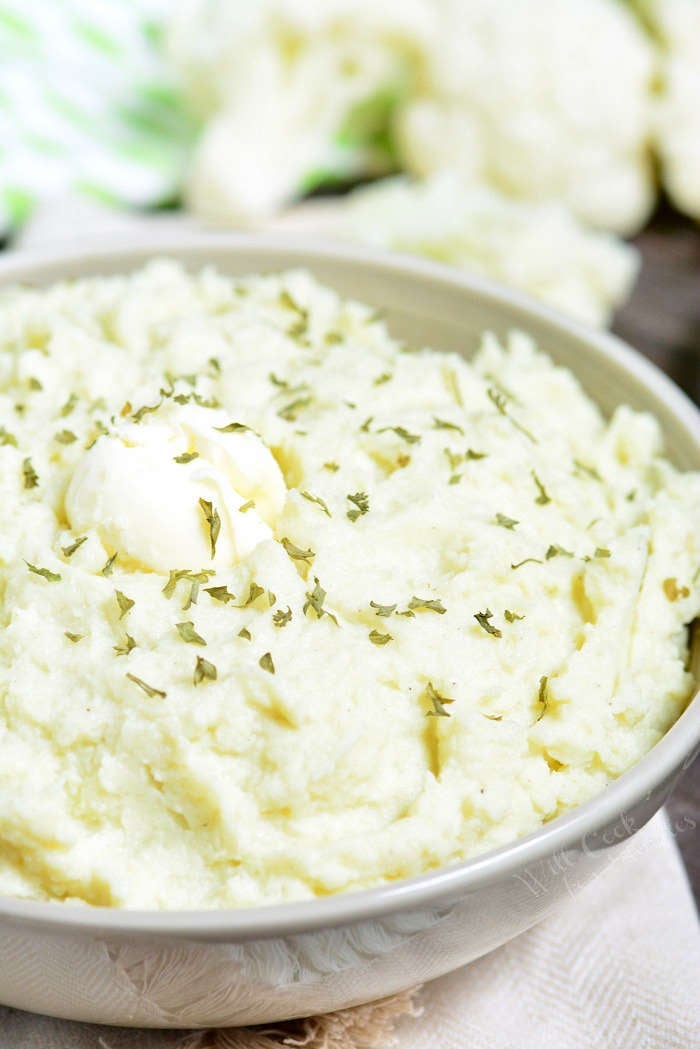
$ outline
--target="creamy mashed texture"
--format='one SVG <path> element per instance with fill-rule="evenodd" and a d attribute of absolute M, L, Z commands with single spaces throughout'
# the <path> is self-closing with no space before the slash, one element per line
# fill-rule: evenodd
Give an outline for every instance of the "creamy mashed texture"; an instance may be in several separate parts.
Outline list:
<path fill-rule="evenodd" d="M 24 897 L 161 908 L 238 906 L 329 894 L 412 875 L 509 842 L 596 794 L 653 746 L 681 712 L 692 690 L 685 629 L 700 607 L 700 475 L 679 473 L 665 460 L 657 422 L 622 406 L 606 421 L 575 380 L 517 332 L 504 345 L 487 333 L 474 360 L 398 344 L 368 307 L 343 300 L 302 271 L 233 281 L 210 268 L 194 275 L 163 259 L 131 275 L 3 291 L 0 305 L 0 892 Z"/>

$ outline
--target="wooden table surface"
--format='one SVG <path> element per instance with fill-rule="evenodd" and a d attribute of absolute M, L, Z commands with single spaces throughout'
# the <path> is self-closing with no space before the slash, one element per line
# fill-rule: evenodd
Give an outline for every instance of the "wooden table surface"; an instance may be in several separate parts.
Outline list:
<path fill-rule="evenodd" d="M 629 343 L 649 356 L 671 376 L 700 405 L 700 228 L 665 207 L 659 210 L 652 223 L 635 241 L 642 252 L 643 264 L 639 281 L 631 300 L 618 315 L 614 330 Z M 696 828 L 676 836 L 700 907 L 700 761 L 698 758 L 677 785 L 667 806 L 674 822 L 684 817 L 693 821 Z M 689 827 L 693 824 L 678 824 Z"/>

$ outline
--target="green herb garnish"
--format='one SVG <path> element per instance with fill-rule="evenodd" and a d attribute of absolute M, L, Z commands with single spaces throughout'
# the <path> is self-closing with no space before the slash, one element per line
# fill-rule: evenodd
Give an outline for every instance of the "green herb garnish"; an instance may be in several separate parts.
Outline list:
<path fill-rule="evenodd" d="M 241 607 L 247 607 L 256 601 L 265 591 L 263 587 L 252 581 L 250 584 L 247 598 Z"/>
<path fill-rule="evenodd" d="M 9 432 L 4 426 L 0 426 L 0 446 L 9 446 L 18 447 L 18 442 L 16 436 Z"/>
<path fill-rule="evenodd" d="M 211 557 L 213 559 L 216 552 L 216 544 L 220 533 L 221 525 L 221 520 L 218 512 L 211 502 L 200 497 L 199 505 L 209 530 Z"/>
<path fill-rule="evenodd" d="M 370 606 L 374 609 L 377 616 L 386 618 L 390 617 L 397 607 L 397 604 L 387 605 L 383 605 L 370 600 Z"/>
<path fill-rule="evenodd" d="M 166 598 L 170 599 L 174 593 L 177 585 L 181 580 L 185 579 L 202 584 L 208 581 L 209 577 L 214 574 L 214 570 L 205 570 L 195 573 L 186 568 L 181 570 L 170 570 L 168 580 L 162 589 L 162 592 Z"/>
<path fill-rule="evenodd" d="M 28 382 L 29 388 L 33 391 L 39 391 L 43 390 L 43 386 L 39 379 L 33 376 L 29 376 Z"/>
<path fill-rule="evenodd" d="M 458 432 L 464 437 L 464 431 L 462 427 L 451 422 L 443 420 L 434 416 L 433 419 L 433 428 L 440 430 L 449 430 Z"/>
<path fill-rule="evenodd" d="M 288 605 L 286 611 L 281 609 L 272 615 L 272 619 L 274 626 L 278 628 L 283 628 L 292 620 L 292 613 L 291 609 Z"/>
<path fill-rule="evenodd" d="M 249 630 L 244 627 L 238 632 L 238 636 L 249 641 L 252 641 L 252 636 Z"/>
<path fill-rule="evenodd" d="M 359 431 L 363 433 L 370 433 L 370 427 L 374 419 L 374 416 L 368 416 L 359 428 Z"/>
<path fill-rule="evenodd" d="M 571 552 L 564 548 L 559 544 L 550 544 L 545 555 L 545 559 L 549 560 L 557 556 L 563 556 L 571 558 L 575 555 Z"/>
<path fill-rule="evenodd" d="M 490 623 L 493 616 L 493 614 L 488 608 L 486 611 L 474 614 L 474 617 L 485 632 L 496 638 L 502 637 L 502 632 Z"/>
<path fill-rule="evenodd" d="M 303 561 L 310 565 L 316 555 L 312 549 L 303 550 L 297 546 L 285 536 L 280 541 L 286 552 L 291 559 Z"/>
<path fill-rule="evenodd" d="M 369 634 L 369 639 L 375 646 L 383 646 L 393 640 L 393 636 L 387 633 L 385 634 L 373 629 Z"/>
<path fill-rule="evenodd" d="M 206 587 L 204 592 L 208 593 L 213 600 L 223 603 L 231 602 L 235 600 L 235 595 L 229 591 L 225 585 L 220 586 Z"/>
<path fill-rule="evenodd" d="M 113 570 L 114 565 L 118 557 L 118 552 L 116 551 L 107 561 L 101 570 L 101 575 L 107 577 L 111 575 Z"/>
<path fill-rule="evenodd" d="M 78 439 L 75 433 L 67 429 L 64 429 L 54 435 L 54 440 L 63 445 L 68 445 L 74 443 Z"/>
<path fill-rule="evenodd" d="M 381 428 L 377 431 L 378 433 L 393 432 L 400 438 L 410 444 L 415 444 L 421 442 L 421 435 L 413 434 L 401 426 L 389 426 Z"/>
<path fill-rule="evenodd" d="M 495 516 L 495 524 L 507 529 L 512 530 L 519 524 L 518 520 L 511 518 L 499 512 Z"/>
<path fill-rule="evenodd" d="M 597 469 L 586 464 L 574 458 L 574 463 L 575 471 L 579 472 L 592 479 L 601 482 L 602 478 Z"/>
<path fill-rule="evenodd" d="M 246 513 L 251 509 L 255 508 L 255 501 L 251 499 L 242 504 L 238 509 L 238 512 L 242 513 Z"/>
<path fill-rule="evenodd" d="M 306 593 L 306 600 L 303 606 L 303 614 L 308 615 L 309 609 L 312 609 L 315 613 L 317 618 L 320 619 L 325 615 L 332 619 L 335 624 L 338 625 L 338 621 L 334 614 L 324 608 L 324 603 L 326 596 L 326 592 L 321 586 L 317 577 L 313 578 L 315 583 L 314 590 Z"/>
<path fill-rule="evenodd" d="M 597 547 L 594 553 L 594 558 L 611 558 L 611 553 L 608 548 Z"/>
<path fill-rule="evenodd" d="M 313 495 L 307 491 L 301 491 L 300 494 L 306 500 L 319 506 L 324 513 L 330 518 L 332 515 L 327 505 L 324 500 L 317 496 Z"/>
<path fill-rule="evenodd" d="M 300 306 L 288 291 L 285 289 L 280 293 L 279 300 L 279 304 L 283 307 L 296 313 L 298 318 L 291 327 L 286 331 L 291 338 L 298 339 L 306 333 L 308 326 L 308 310 Z"/>
<path fill-rule="evenodd" d="M 511 569 L 515 570 L 528 563 L 532 563 L 543 564 L 542 560 L 532 557 L 528 557 L 517 563 L 511 563 Z"/>
<path fill-rule="evenodd" d="M 22 463 L 23 483 L 24 489 L 32 489 L 38 486 L 39 482 L 39 478 L 31 462 L 31 458 L 25 458 Z"/>
<path fill-rule="evenodd" d="M 115 590 L 115 594 L 118 606 L 120 610 L 120 614 L 119 618 L 122 619 L 130 610 L 134 606 L 135 602 L 119 590 Z"/>
<path fill-rule="evenodd" d="M 517 614 L 507 609 L 504 611 L 504 616 L 507 622 L 512 623 L 524 620 L 525 616 Z"/>
<path fill-rule="evenodd" d="M 62 552 L 65 557 L 70 558 L 79 548 L 83 543 L 87 541 L 87 536 L 77 538 L 72 544 L 61 548 Z"/>
<path fill-rule="evenodd" d="M 379 386 L 389 381 L 393 378 L 393 374 L 389 372 L 384 372 L 375 379 L 373 383 L 374 386 Z"/>
<path fill-rule="evenodd" d="M 539 682 L 538 701 L 542 708 L 537 717 L 535 723 L 538 723 L 544 715 L 548 706 L 548 676 L 542 676 Z"/>
<path fill-rule="evenodd" d="M 541 505 L 545 505 L 551 502 L 551 500 L 544 486 L 538 477 L 534 469 L 531 473 L 532 478 L 538 490 L 538 495 L 535 500 L 535 503 Z"/>
<path fill-rule="evenodd" d="M 307 395 L 295 399 L 285 406 L 278 410 L 277 415 L 286 421 L 295 422 L 299 410 L 307 406 L 311 403 L 312 397 Z"/>
<path fill-rule="evenodd" d="M 193 679 L 193 682 L 195 686 L 206 680 L 216 680 L 218 675 L 216 667 L 208 661 L 198 656 L 196 662 Z"/>
<path fill-rule="evenodd" d="M 328 461 L 323 464 L 323 468 L 333 473 L 337 472 L 340 468 L 339 464 L 333 461 Z"/>
<path fill-rule="evenodd" d="M 73 633 L 69 631 L 65 631 L 64 633 L 67 639 L 73 643 L 76 643 L 83 639 L 85 635 L 77 633 Z"/>
<path fill-rule="evenodd" d="M 75 393 L 71 393 L 67 400 L 60 410 L 59 415 L 62 417 L 66 417 L 72 413 L 78 402 L 78 398 Z"/>
<path fill-rule="evenodd" d="M 125 635 L 125 640 L 123 644 L 113 646 L 113 649 L 117 655 L 128 655 L 136 646 L 135 640 L 127 632 Z"/>
<path fill-rule="evenodd" d="M 56 582 L 61 580 L 61 576 L 59 573 L 55 573 L 45 568 L 38 567 L 26 561 L 25 562 L 30 572 L 39 576 L 40 576 L 49 582 Z"/>
<path fill-rule="evenodd" d="M 187 611 L 192 605 L 197 604 L 200 585 L 199 581 L 195 580 L 191 584 L 188 596 L 183 606 L 183 611 Z"/>
<path fill-rule="evenodd" d="M 465 454 L 465 460 L 480 460 L 484 458 L 488 457 L 487 453 L 481 453 L 474 450 L 470 448 L 468 448 Z"/>
<path fill-rule="evenodd" d="M 436 599 L 425 599 L 413 596 L 409 602 L 408 606 L 409 610 L 428 610 L 433 611 L 439 614 L 444 614 L 446 610 L 441 601 Z"/>
<path fill-rule="evenodd" d="M 451 392 L 457 404 L 462 407 L 464 404 L 458 377 L 454 369 L 447 369 L 444 373 L 445 383 L 449 392 Z"/>
<path fill-rule="evenodd" d="M 270 652 L 266 652 L 261 657 L 258 662 L 261 668 L 271 674 L 275 673 L 274 663 Z"/>
<path fill-rule="evenodd" d="M 199 453 L 195 451 L 193 452 L 187 452 L 180 455 L 174 457 L 174 461 L 179 464 L 186 464 L 191 462 L 199 457 Z"/>
<path fill-rule="evenodd" d="M 160 408 L 163 402 L 162 397 L 155 405 L 144 405 L 136 411 L 132 413 L 132 420 L 137 423 L 141 422 L 146 415 L 154 413 Z"/>
<path fill-rule="evenodd" d="M 205 646 L 207 644 L 205 640 L 195 629 L 193 622 L 189 621 L 177 623 L 175 625 L 179 635 L 184 642 Z"/>
<path fill-rule="evenodd" d="M 500 392 L 493 387 L 488 387 L 487 391 L 487 395 L 496 408 L 499 413 L 510 421 L 512 425 L 534 444 L 538 443 L 534 436 L 521 424 L 511 415 L 507 409 L 506 397 Z"/>
<path fill-rule="evenodd" d="M 349 494 L 345 497 L 356 507 L 347 511 L 347 517 L 354 522 L 360 517 L 368 513 L 370 507 L 368 494 L 364 492 L 360 491 L 353 494 Z"/>
<path fill-rule="evenodd" d="M 157 697 L 160 698 L 166 698 L 167 693 L 152 686 L 136 676 L 128 672 L 125 676 L 134 683 L 151 698 Z"/>
<path fill-rule="evenodd" d="M 424 695 L 429 699 L 432 704 L 433 709 L 427 712 L 426 716 L 431 717 L 450 717 L 449 712 L 445 709 L 447 705 L 451 704 L 455 701 L 438 693 L 430 681 L 425 690 Z"/>
<path fill-rule="evenodd" d="M 233 422 L 221 427 L 213 427 L 216 431 L 224 433 L 245 432 L 255 432 L 250 426 L 237 422 Z"/>

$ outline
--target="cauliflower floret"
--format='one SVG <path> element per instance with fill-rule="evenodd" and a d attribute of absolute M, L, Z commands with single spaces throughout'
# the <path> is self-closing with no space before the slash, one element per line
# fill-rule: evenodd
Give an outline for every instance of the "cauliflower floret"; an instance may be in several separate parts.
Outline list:
<path fill-rule="evenodd" d="M 192 162 L 186 193 L 189 205 L 203 217 L 245 224 L 269 215 L 292 197 L 329 176 L 347 177 L 387 167 L 388 160 L 385 131 L 392 110 L 406 92 L 415 66 L 415 53 L 433 33 L 433 14 L 425 0 L 393 0 L 379 4 L 349 0 L 266 0 L 252 5 L 216 0 L 190 0 L 177 6 L 169 31 L 168 51 L 193 108 L 208 121 Z"/>
<path fill-rule="evenodd" d="M 402 161 L 407 170 L 422 176 L 443 168 L 457 169 L 467 178 L 479 178 L 516 197 L 539 200 L 553 197 L 566 203 L 580 217 L 594 225 L 626 234 L 641 227 L 655 199 L 647 153 L 652 113 L 648 93 L 654 70 L 654 51 L 630 11 L 610 0 L 540 0 L 533 4 L 514 4 L 504 0 L 435 0 L 442 18 L 439 49 L 426 68 L 422 94 L 399 115 L 399 142 Z"/>
<path fill-rule="evenodd" d="M 307 206 L 301 224 L 296 213 L 277 225 L 281 228 L 300 228 L 358 239 L 382 248 L 420 254 L 483 274 L 520 289 L 588 323 L 606 325 L 613 310 L 625 300 L 637 275 L 639 260 L 637 250 L 612 235 L 589 230 L 556 202 L 522 204 L 484 186 L 465 185 L 456 174 L 440 173 L 421 183 L 395 177 L 356 191 L 332 209 Z"/>
<path fill-rule="evenodd" d="M 635 6 L 658 39 L 662 50 L 660 92 L 656 100 L 654 115 L 654 141 L 662 163 L 664 184 L 671 198 L 680 210 L 700 219 L 700 4 L 695 0 L 635 0 Z"/>

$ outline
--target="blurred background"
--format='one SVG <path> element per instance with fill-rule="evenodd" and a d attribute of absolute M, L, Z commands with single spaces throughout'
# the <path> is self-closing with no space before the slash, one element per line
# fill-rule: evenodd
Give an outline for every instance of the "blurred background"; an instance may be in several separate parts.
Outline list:
<path fill-rule="evenodd" d="M 56 0 L 0 0 L 0 240 L 5 248 L 34 249 L 60 244 L 76 246 L 206 228 L 305 231 L 428 256 L 508 283 L 590 324 L 611 327 L 663 367 L 697 401 L 700 394 L 700 0 L 427 0 Z M 700 770 L 697 762 L 673 795 L 672 814 L 700 821 Z M 696 888 L 700 893 L 700 851 L 697 833 L 678 838 Z"/>

